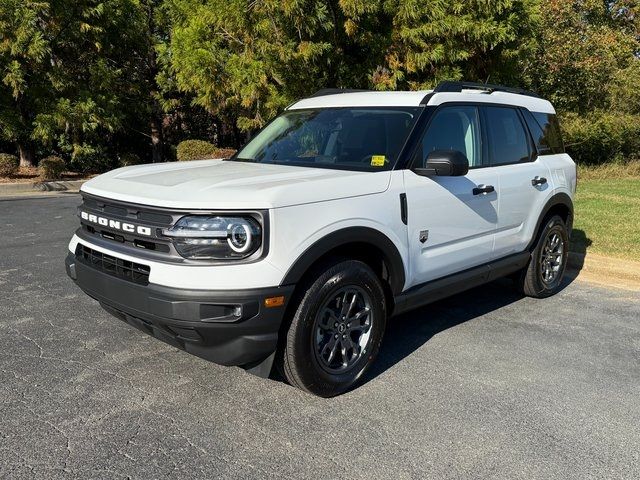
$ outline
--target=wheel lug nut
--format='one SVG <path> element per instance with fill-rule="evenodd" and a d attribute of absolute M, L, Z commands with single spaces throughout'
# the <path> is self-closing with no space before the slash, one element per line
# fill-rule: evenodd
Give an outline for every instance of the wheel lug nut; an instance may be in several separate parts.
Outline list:
<path fill-rule="evenodd" d="M 342 338 L 345 339 L 346 339 L 346 335 L 343 335 Z"/>
<path fill-rule="evenodd" d="M 339 337 L 339 335 L 337 334 L 335 334 L 335 339 L 338 339 Z"/>
<path fill-rule="evenodd" d="M 334 324 L 334 328 L 335 326 L 337 329 L 338 325 L 338 322 L 335 322 Z"/>

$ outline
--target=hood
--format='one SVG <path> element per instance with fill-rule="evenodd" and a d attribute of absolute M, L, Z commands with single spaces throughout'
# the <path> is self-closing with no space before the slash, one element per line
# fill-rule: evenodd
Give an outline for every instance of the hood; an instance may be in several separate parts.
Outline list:
<path fill-rule="evenodd" d="M 318 168 L 213 160 L 188 162 L 176 162 L 135 166 L 120 168 L 91 179 L 81 187 L 83 192 L 111 199 L 140 204 L 171 208 L 198 209 L 256 209 L 275 208 L 365 195 L 383 192 L 388 188 L 391 172 L 359 172 Z"/>

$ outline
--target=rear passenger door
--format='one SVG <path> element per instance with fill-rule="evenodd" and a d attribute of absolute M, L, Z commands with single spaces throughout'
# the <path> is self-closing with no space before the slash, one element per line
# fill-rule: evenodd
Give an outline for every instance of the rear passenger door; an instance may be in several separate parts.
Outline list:
<path fill-rule="evenodd" d="M 549 173 L 545 165 L 539 161 L 523 112 L 517 107 L 501 106 L 486 106 L 481 108 L 487 136 L 490 170 L 495 171 L 498 178 L 498 215 L 493 257 L 499 258 L 524 251 L 531 239 L 532 231 L 537 221 L 537 217 L 547 196 L 549 187 L 548 179 Z"/>

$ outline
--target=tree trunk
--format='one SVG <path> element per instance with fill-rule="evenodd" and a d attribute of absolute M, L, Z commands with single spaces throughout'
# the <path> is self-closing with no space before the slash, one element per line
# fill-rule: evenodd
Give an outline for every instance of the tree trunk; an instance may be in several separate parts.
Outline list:
<path fill-rule="evenodd" d="M 20 167 L 35 167 L 35 152 L 33 147 L 34 146 L 27 142 L 18 142 L 17 146 L 19 154 L 20 162 Z"/>
<path fill-rule="evenodd" d="M 150 122 L 151 139 L 152 147 L 152 162 L 155 163 L 164 162 L 163 149 L 163 141 L 162 122 L 161 117 L 153 112 Z"/>

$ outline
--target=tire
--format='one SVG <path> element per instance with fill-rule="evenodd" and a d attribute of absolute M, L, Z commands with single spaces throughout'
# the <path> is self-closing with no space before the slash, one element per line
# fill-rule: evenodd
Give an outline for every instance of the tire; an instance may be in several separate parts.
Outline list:
<path fill-rule="evenodd" d="M 354 386 L 375 360 L 385 331 L 387 313 L 384 292 L 379 279 L 369 266 L 359 261 L 348 260 L 334 263 L 318 270 L 314 276 L 301 286 L 303 292 L 294 305 L 291 320 L 276 357 L 276 366 L 290 384 L 312 394 L 323 397 L 331 397 L 344 392 Z"/>
<path fill-rule="evenodd" d="M 561 288 L 568 257 L 569 241 L 567 227 L 560 216 L 555 215 L 547 219 L 532 252 L 529 264 L 521 273 L 517 281 L 520 290 L 527 296 L 535 298 L 544 298 L 556 294 Z"/>

